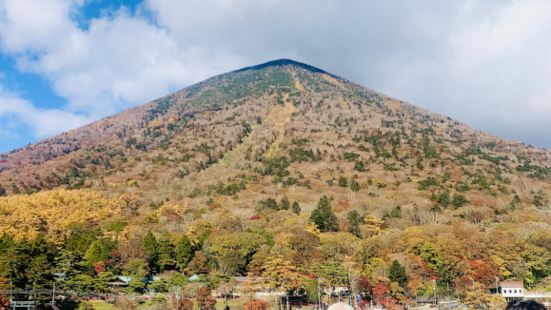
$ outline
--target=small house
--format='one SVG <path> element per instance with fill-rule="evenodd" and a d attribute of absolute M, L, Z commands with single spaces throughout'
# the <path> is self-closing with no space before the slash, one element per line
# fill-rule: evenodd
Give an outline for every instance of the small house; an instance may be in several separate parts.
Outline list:
<path fill-rule="evenodd" d="M 499 291 L 502 297 L 503 297 L 508 301 L 516 300 L 520 300 L 524 298 L 525 290 L 524 285 L 522 281 L 502 281 L 500 284 Z"/>

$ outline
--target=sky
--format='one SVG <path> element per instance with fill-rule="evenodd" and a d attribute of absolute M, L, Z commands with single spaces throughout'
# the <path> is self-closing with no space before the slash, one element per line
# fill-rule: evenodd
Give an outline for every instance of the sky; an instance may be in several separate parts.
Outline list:
<path fill-rule="evenodd" d="M 310 64 L 400 99 L 459 120 L 469 125 L 502 137 L 551 149 L 551 1 L 545 0 L 416 0 L 380 1 L 376 0 L 44 0 L 0 0 L 0 152 L 8 151 L 149 101 L 217 74 L 279 58 L 289 58 Z"/>

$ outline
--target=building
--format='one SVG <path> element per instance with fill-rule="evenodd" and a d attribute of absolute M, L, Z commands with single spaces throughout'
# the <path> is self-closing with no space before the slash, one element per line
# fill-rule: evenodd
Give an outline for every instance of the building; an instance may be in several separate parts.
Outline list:
<path fill-rule="evenodd" d="M 522 281 L 502 281 L 499 286 L 499 292 L 507 301 L 518 300 L 535 300 L 547 304 L 551 302 L 551 292 L 529 291 L 525 289 Z"/>
<path fill-rule="evenodd" d="M 500 284 L 499 288 L 499 292 L 503 298 L 504 297 L 507 301 L 517 300 L 521 300 L 524 299 L 525 290 L 524 285 L 522 281 L 502 281 Z"/>

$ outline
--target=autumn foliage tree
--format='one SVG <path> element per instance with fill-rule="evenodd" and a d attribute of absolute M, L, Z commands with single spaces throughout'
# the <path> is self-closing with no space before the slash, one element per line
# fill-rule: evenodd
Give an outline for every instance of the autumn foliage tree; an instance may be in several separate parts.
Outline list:
<path fill-rule="evenodd" d="M 269 309 L 269 305 L 266 301 L 262 300 L 252 300 L 246 303 L 245 302 L 244 309 L 247 310 L 267 310 Z"/>

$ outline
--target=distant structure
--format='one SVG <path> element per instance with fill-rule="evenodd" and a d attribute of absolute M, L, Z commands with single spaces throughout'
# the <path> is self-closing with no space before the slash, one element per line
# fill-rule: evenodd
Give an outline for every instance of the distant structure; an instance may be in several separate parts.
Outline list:
<path fill-rule="evenodd" d="M 327 310 L 353 310 L 355 309 L 351 306 L 347 304 L 342 302 L 338 302 L 338 303 L 333 304 L 329 306 Z"/>
<path fill-rule="evenodd" d="M 551 302 L 551 292 L 531 291 L 526 290 L 522 281 L 502 281 L 499 286 L 499 291 L 497 292 L 508 301 L 521 300 L 535 300 L 541 302 L 547 303 Z"/>
<path fill-rule="evenodd" d="M 500 289 L 499 291 L 501 294 L 507 301 L 520 300 L 524 299 L 524 295 L 525 291 L 524 286 L 522 281 L 504 281 L 500 283 Z"/>

